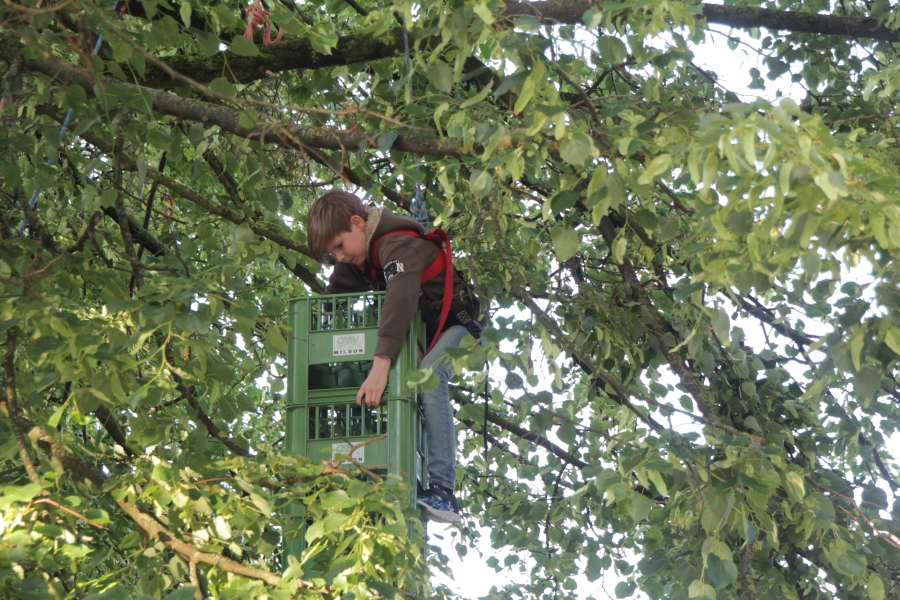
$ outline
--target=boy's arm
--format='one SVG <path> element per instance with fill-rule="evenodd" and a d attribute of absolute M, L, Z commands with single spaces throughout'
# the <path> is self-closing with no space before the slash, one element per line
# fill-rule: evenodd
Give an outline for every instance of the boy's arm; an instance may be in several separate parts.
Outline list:
<path fill-rule="evenodd" d="M 381 318 L 372 370 L 357 395 L 358 405 L 364 398 L 367 406 L 378 406 L 386 386 L 389 369 L 406 336 L 417 309 L 423 271 L 436 258 L 439 251 L 433 242 L 404 235 L 395 235 L 384 238 L 378 245 L 378 258 L 383 266 L 387 287 Z"/>
<path fill-rule="evenodd" d="M 340 263 L 336 263 L 324 293 L 331 294 L 362 292 L 370 290 L 361 272 L 356 266 L 350 264 Z"/>
<path fill-rule="evenodd" d="M 403 235 L 393 235 L 383 238 L 378 246 L 378 257 L 382 265 L 386 282 L 386 294 L 383 306 L 375 354 L 384 354 L 393 359 L 402 345 L 417 310 L 421 288 L 421 279 L 424 271 L 439 254 L 438 246 L 429 240 Z"/>

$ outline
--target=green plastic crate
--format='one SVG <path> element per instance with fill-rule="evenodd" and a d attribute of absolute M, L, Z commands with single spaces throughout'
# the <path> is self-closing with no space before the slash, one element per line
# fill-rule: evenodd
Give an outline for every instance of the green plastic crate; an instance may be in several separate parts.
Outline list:
<path fill-rule="evenodd" d="M 415 317 L 405 340 L 390 369 L 387 386 L 379 407 L 374 409 L 356 406 L 356 394 L 371 368 L 385 292 L 325 295 L 292 300 L 289 304 L 289 321 L 292 331 L 288 347 L 288 368 L 286 442 L 287 449 L 317 461 L 348 453 L 351 446 L 384 434 L 388 435 L 354 452 L 353 460 L 378 473 L 394 473 L 406 479 L 410 489 L 409 506 L 414 506 L 417 490 L 426 488 L 427 471 L 423 422 L 415 391 L 408 386 L 407 374 L 418 366 L 418 349 L 424 348 L 425 332 L 419 314 Z M 288 541 L 288 551 L 298 557 L 305 544 L 303 538 Z M 293 507 L 292 512 L 302 519 L 302 508 Z"/>

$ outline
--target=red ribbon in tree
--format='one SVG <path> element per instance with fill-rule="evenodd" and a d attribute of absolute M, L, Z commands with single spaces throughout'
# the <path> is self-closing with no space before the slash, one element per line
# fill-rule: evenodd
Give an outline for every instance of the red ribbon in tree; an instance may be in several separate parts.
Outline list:
<path fill-rule="evenodd" d="M 263 46 L 276 45 L 281 39 L 284 31 L 280 29 L 275 39 L 271 39 L 272 24 L 267 20 L 272 12 L 264 10 L 261 4 L 261 0 L 256 0 L 254 6 L 247 11 L 248 24 L 244 34 L 245 38 L 252 42 L 254 41 L 253 33 L 254 29 L 260 26 L 264 27 L 263 38 Z"/>

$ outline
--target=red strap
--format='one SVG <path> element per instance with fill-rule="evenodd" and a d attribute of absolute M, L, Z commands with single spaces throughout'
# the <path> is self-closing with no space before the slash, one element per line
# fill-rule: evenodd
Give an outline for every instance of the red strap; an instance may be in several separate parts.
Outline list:
<path fill-rule="evenodd" d="M 379 273 L 383 269 L 377 255 L 377 246 L 381 239 L 388 235 L 400 234 L 416 237 L 423 237 L 436 243 L 439 247 L 444 246 L 444 248 L 436 258 L 423 272 L 420 283 L 425 283 L 445 271 L 445 286 L 439 323 L 433 339 L 427 350 L 426 355 L 433 348 L 447 320 L 452 300 L 454 285 L 454 272 L 452 264 L 452 251 L 449 235 L 441 229 L 436 229 L 424 236 L 415 230 L 395 230 L 378 237 L 373 241 L 371 250 L 373 269 L 369 270 L 368 277 L 375 281 L 379 281 Z M 356 265 L 365 275 L 366 273 L 365 265 Z"/>
<path fill-rule="evenodd" d="M 454 283 L 454 276 L 455 272 L 452 265 L 452 252 L 450 239 L 448 234 L 440 229 L 436 229 L 428 235 L 442 238 L 445 245 L 444 261 L 445 271 L 445 287 L 440 319 L 437 329 L 430 345 L 426 352 L 427 355 L 434 346 L 442 331 L 448 317 L 453 295 Z M 432 265 L 437 264 L 437 259 Z"/>

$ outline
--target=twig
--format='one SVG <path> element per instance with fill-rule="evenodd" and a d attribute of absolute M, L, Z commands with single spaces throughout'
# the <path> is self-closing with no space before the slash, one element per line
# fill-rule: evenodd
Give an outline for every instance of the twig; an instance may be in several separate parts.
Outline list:
<path fill-rule="evenodd" d="M 99 529 L 105 529 L 102 525 L 93 521 L 92 521 L 80 513 L 60 504 L 57 502 L 48 498 L 39 498 L 28 503 L 24 509 L 26 511 L 35 504 L 48 504 L 75 516 L 92 526 Z"/>
<path fill-rule="evenodd" d="M 549 64 L 554 71 L 579 94 L 586 105 L 590 113 L 592 121 L 599 131 L 602 127 L 602 123 L 589 97 L 579 84 L 570 78 L 558 64 L 551 62 Z"/>

